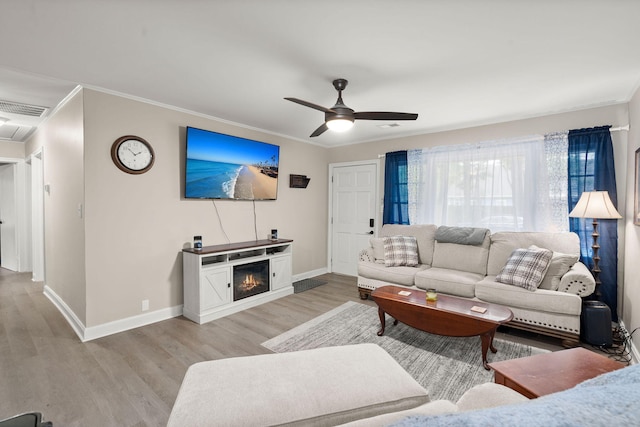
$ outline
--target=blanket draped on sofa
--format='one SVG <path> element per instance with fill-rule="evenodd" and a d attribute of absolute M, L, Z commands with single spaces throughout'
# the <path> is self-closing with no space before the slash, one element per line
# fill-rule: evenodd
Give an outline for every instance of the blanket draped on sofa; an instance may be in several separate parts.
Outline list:
<path fill-rule="evenodd" d="M 545 396 L 520 404 L 502 406 L 484 410 L 436 416 L 412 416 L 393 425 L 397 427 L 422 426 L 488 426 L 511 425 L 524 427 L 531 426 L 610 426 L 637 425 L 640 415 L 640 365 L 634 365 L 629 367 L 605 374 L 584 382 L 571 389 Z"/>
<path fill-rule="evenodd" d="M 490 231 L 485 228 L 459 227 L 440 226 L 436 231 L 435 240 L 441 243 L 453 243 L 467 245 L 481 245 L 484 241 L 485 237 Z"/>

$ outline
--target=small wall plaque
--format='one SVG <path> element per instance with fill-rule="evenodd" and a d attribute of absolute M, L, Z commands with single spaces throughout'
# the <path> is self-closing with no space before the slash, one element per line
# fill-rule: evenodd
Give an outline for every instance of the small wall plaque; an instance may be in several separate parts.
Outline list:
<path fill-rule="evenodd" d="M 310 180 L 306 175 L 300 175 L 290 174 L 290 188 L 306 188 Z"/>

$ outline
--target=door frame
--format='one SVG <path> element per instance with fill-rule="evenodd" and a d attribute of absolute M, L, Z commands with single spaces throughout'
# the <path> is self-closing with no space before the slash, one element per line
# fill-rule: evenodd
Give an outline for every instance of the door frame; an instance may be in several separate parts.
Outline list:
<path fill-rule="evenodd" d="M 332 222 L 333 216 L 333 201 L 334 191 L 333 180 L 334 168 L 343 167 L 367 165 L 376 165 L 376 175 L 375 196 L 374 216 L 375 224 L 373 237 L 377 237 L 381 215 L 381 162 L 379 158 L 375 159 L 349 162 L 329 163 L 328 186 L 328 221 L 327 228 L 328 232 L 327 257 L 327 272 L 332 272 L 332 255 L 333 226 Z"/>
<path fill-rule="evenodd" d="M 44 147 L 40 147 L 30 155 L 27 161 L 30 167 L 28 178 L 30 178 L 30 196 L 31 204 L 30 229 L 32 280 L 44 282 L 46 269 L 44 245 L 45 244 L 44 231 Z"/>
<path fill-rule="evenodd" d="M 27 184 L 27 179 L 26 174 L 28 166 L 24 159 L 0 157 L 0 163 L 11 164 L 15 164 L 15 195 L 16 217 L 16 255 L 18 263 L 17 272 L 29 271 L 31 267 L 31 256 L 30 252 L 31 244 L 29 236 L 29 229 L 28 221 L 31 217 L 30 204 L 30 198 L 31 190 Z"/>

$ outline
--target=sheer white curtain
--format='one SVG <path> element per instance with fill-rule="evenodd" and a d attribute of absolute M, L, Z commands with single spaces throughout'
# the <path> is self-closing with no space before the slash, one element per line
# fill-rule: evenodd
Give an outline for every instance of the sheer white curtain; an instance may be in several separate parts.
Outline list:
<path fill-rule="evenodd" d="M 545 140 L 543 136 L 530 136 L 516 139 L 437 147 L 408 151 L 409 207 L 410 223 L 484 227 L 496 231 L 547 231 L 559 229 L 551 210 L 549 168 Z M 564 184 L 566 188 L 566 166 Z M 568 208 L 565 200 L 565 213 Z"/>
<path fill-rule="evenodd" d="M 568 131 L 545 134 L 545 156 L 547 165 L 549 188 L 549 204 L 548 211 L 550 216 L 549 227 L 548 231 L 569 231 L 568 202 Z"/>

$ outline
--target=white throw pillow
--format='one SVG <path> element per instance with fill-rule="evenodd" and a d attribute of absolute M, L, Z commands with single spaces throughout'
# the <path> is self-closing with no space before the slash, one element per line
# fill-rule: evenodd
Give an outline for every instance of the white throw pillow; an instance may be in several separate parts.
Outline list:
<path fill-rule="evenodd" d="M 535 291 L 541 283 L 549 266 L 553 252 L 547 249 L 535 248 L 530 248 L 526 249 L 520 248 L 513 251 L 506 264 L 496 278 L 496 281 L 507 284 L 521 287 L 531 291 Z"/>
<path fill-rule="evenodd" d="M 371 238 L 370 241 L 371 247 L 372 247 L 375 260 L 376 263 L 384 263 L 385 261 L 384 242 L 384 238 Z"/>
<path fill-rule="evenodd" d="M 385 267 L 402 266 L 418 266 L 418 261 L 417 242 L 415 237 L 411 236 L 393 236 L 384 238 L 384 253 Z"/>

